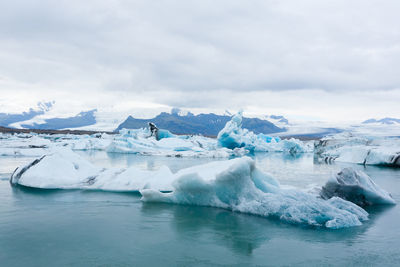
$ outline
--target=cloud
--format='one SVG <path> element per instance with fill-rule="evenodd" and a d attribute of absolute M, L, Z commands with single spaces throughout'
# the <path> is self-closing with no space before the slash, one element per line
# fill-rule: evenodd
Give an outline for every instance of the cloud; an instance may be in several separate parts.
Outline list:
<path fill-rule="evenodd" d="M 131 101 L 200 109 L 222 109 L 243 106 L 264 112 L 275 103 L 285 108 L 287 99 L 294 99 L 296 106 L 303 106 L 304 112 L 313 108 L 305 106 L 320 101 L 328 112 L 320 114 L 327 119 L 340 103 L 347 103 L 347 99 L 354 99 L 352 106 L 347 105 L 343 108 L 364 110 L 365 101 L 355 101 L 383 90 L 396 97 L 400 84 L 398 72 L 400 65 L 400 35 L 396 26 L 400 24 L 398 13 L 400 6 L 398 1 L 271 1 L 124 1 L 111 0 L 97 1 L 28 1 L 4 1 L 0 3 L 0 90 L 5 99 L 27 105 L 35 100 L 56 100 L 57 104 L 68 103 L 68 107 L 79 109 L 108 107 Z M 381 113 L 380 106 L 393 103 L 389 99 L 368 108 L 370 112 Z M 268 96 L 264 109 L 254 108 L 251 104 L 262 107 L 262 97 Z M 316 102 L 314 92 L 321 92 L 324 96 Z M 400 112 L 398 107 L 391 106 L 388 113 Z M 282 113 L 290 113 L 290 108 L 281 109 Z"/>

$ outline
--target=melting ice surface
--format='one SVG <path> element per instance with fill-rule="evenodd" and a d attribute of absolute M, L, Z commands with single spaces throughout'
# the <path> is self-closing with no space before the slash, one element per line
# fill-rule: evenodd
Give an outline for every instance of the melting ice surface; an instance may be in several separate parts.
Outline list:
<path fill-rule="evenodd" d="M 16 169 L 11 178 L 11 183 L 35 188 L 56 189 L 97 189 L 113 191 L 140 191 L 145 202 L 161 202 L 218 207 L 235 211 L 267 217 L 276 217 L 288 222 L 321 226 L 334 229 L 361 225 L 361 222 L 368 219 L 368 213 L 353 203 L 334 196 L 324 200 L 315 195 L 296 189 L 283 189 L 277 180 L 258 169 L 251 158 L 245 157 L 222 161 L 218 161 L 184 169 L 174 173 L 168 168 L 164 166 L 155 171 L 146 171 L 133 167 L 125 169 L 113 168 L 99 168 L 75 153 L 68 149 L 61 149 L 50 154 L 44 156 Z M 173 191 L 164 193 L 160 191 Z M 370 190 L 370 194 L 375 193 Z"/>

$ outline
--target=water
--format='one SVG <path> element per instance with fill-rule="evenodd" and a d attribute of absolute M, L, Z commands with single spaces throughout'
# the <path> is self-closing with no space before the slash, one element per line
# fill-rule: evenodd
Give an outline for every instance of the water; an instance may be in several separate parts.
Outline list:
<path fill-rule="evenodd" d="M 11 187 L 7 179 L 15 168 L 28 162 L 31 158 L 0 157 L 0 266 L 180 266 L 199 266 L 222 265 L 236 266 L 317 265 L 335 265 L 340 266 L 363 265 L 396 266 L 400 260 L 400 205 L 389 207 L 376 207 L 368 209 L 371 219 L 359 227 L 339 230 L 328 230 L 288 224 L 277 220 L 230 212 L 221 209 L 140 202 L 140 195 L 133 193 L 115 193 L 96 191 L 68 190 L 42 190 Z M 337 164 L 327 165 L 314 163 L 312 155 L 294 157 L 277 154 L 255 154 L 257 166 L 274 175 L 282 184 L 303 188 L 324 184 L 328 177 L 346 165 L 362 169 L 381 186 L 391 192 L 395 200 L 400 204 L 400 169 L 369 167 L 347 164 Z M 133 165 L 141 168 L 154 170 L 163 165 L 169 166 L 174 172 L 182 168 L 204 163 L 212 159 L 171 158 L 113 154 L 108 155 L 104 152 L 80 153 L 94 163 L 104 167 L 124 167 Z"/>

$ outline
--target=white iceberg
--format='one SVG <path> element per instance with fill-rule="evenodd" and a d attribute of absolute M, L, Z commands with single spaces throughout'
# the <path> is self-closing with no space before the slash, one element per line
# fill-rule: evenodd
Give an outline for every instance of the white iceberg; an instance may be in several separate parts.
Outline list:
<path fill-rule="evenodd" d="M 242 110 L 235 114 L 230 121 L 226 123 L 225 127 L 219 132 L 217 139 L 218 139 L 218 143 L 221 147 L 225 147 L 230 149 L 239 148 L 244 148 L 247 150 L 254 152 L 285 152 L 293 153 L 312 152 L 312 147 L 305 144 L 302 141 L 292 138 L 288 140 L 282 140 L 277 137 L 273 137 L 262 134 L 257 135 L 251 131 L 242 127 Z"/>
<path fill-rule="evenodd" d="M 17 168 L 12 175 L 10 182 L 14 184 L 37 188 L 48 189 L 92 189 L 114 191 L 137 191 L 144 188 L 152 188 L 163 191 L 168 191 L 172 190 L 171 183 L 174 177 L 170 170 L 165 166 L 156 171 L 148 171 L 139 169 L 134 167 L 126 168 L 114 168 L 106 169 L 95 166 L 88 161 L 77 154 L 66 148 L 60 148 L 35 160 L 23 167 Z"/>
<path fill-rule="evenodd" d="M 361 136 L 356 136 L 350 133 L 342 133 L 334 136 L 327 137 L 315 142 L 314 147 L 314 152 L 319 159 L 328 162 L 335 161 L 342 162 L 346 162 L 367 165 L 400 166 L 400 138 L 365 137 Z"/>
<path fill-rule="evenodd" d="M 267 217 L 275 217 L 288 222 L 320 226 L 334 229 L 360 225 L 368 218 L 368 213 L 358 206 L 348 201 L 335 197 L 328 200 L 324 200 L 314 195 L 297 190 L 282 189 L 276 180 L 257 169 L 253 160 L 247 157 L 221 162 L 215 162 L 200 166 L 185 169 L 177 173 L 172 184 L 173 192 L 165 193 L 152 189 L 144 189 L 140 190 L 144 202 L 162 202 L 189 205 L 198 205 L 215 207 Z"/>
<path fill-rule="evenodd" d="M 364 206 L 376 204 L 395 204 L 394 200 L 389 193 L 378 186 L 374 182 L 368 175 L 361 171 L 358 171 L 351 168 L 345 168 L 327 181 L 327 182 L 322 188 L 320 194 L 322 198 L 327 199 L 334 197 L 339 197 L 352 202 L 360 206 Z"/>

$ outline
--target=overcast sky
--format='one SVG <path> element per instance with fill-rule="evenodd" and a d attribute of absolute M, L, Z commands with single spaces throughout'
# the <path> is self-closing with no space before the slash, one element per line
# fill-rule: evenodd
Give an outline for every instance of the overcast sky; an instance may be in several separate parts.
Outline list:
<path fill-rule="evenodd" d="M 115 0 L 77 1 L 34 1 L 2 0 L 0 6 L 0 111 L 23 111 L 41 101 L 55 100 L 57 108 L 75 113 L 93 108 L 110 111 L 128 111 L 141 108 L 155 109 L 177 107 L 198 112 L 236 110 L 242 108 L 249 114 L 281 114 L 291 118 L 345 121 L 387 116 L 400 117 L 400 0 L 363 1 L 340 0 L 278 1 L 189 0 L 173 1 L 119 1 Z"/>

